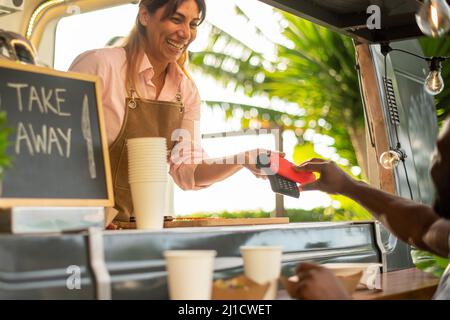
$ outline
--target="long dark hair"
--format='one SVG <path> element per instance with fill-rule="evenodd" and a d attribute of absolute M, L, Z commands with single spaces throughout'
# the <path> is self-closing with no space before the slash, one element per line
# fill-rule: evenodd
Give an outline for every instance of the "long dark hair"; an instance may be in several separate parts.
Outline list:
<path fill-rule="evenodd" d="M 135 25 L 126 39 L 124 44 L 127 60 L 127 68 L 126 85 L 128 90 L 131 85 L 135 90 L 139 90 L 136 85 L 139 65 L 139 62 L 142 58 L 144 54 L 146 29 L 139 21 L 138 16 L 136 19 Z M 187 0 L 141 0 L 139 6 L 145 6 L 149 13 L 153 14 L 160 8 L 165 6 L 165 11 L 162 18 L 165 19 L 173 15 L 181 4 Z M 205 0 L 195 0 L 197 4 L 200 14 L 200 23 L 204 21 L 206 14 L 206 7 Z M 187 76 L 188 74 L 185 68 L 185 64 L 187 59 L 187 52 L 185 51 L 180 57 L 177 62 Z"/>

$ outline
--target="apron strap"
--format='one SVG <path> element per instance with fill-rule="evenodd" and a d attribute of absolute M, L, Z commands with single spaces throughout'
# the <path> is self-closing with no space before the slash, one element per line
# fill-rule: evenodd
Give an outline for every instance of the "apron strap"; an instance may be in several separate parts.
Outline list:
<path fill-rule="evenodd" d="M 137 91 L 132 87 L 130 87 L 129 94 L 129 99 L 128 104 L 127 106 L 132 109 L 135 109 L 137 106 L 136 98 L 139 99 L 140 99 L 140 97 Z M 180 108 L 180 112 L 182 112 L 184 111 L 184 107 L 183 98 L 181 91 L 181 83 L 178 88 L 177 92 L 175 96 L 175 100 L 181 105 Z"/>
<path fill-rule="evenodd" d="M 128 107 L 132 109 L 134 109 L 138 106 L 137 105 L 135 98 L 135 95 L 137 95 L 137 93 L 134 89 L 130 89 L 130 97 L 131 97 L 128 101 Z"/>

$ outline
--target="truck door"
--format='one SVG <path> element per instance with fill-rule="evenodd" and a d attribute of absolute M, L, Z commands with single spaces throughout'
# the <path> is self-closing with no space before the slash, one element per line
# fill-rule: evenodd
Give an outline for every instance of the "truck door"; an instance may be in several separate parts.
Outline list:
<path fill-rule="evenodd" d="M 371 184 L 386 191 L 430 205 L 433 201 L 434 191 L 429 171 L 431 159 L 438 131 L 437 119 L 433 97 L 426 92 L 423 85 L 429 70 L 426 62 L 420 59 L 405 53 L 393 51 L 389 53 L 386 59 L 386 69 L 387 79 L 392 81 L 393 93 L 390 98 L 394 98 L 397 106 L 397 111 L 391 110 L 387 99 L 384 81 L 385 73 L 385 56 L 381 53 L 379 44 L 357 44 L 356 48 L 362 96 L 365 105 L 369 169 L 369 179 Z M 383 242 L 386 252 L 389 270 L 401 268 L 411 263 L 409 248 L 383 228 L 381 232 Z M 404 165 L 401 163 L 391 171 L 383 168 L 380 164 L 379 160 L 382 153 L 397 146 L 398 141 L 406 155 Z M 423 55 L 417 39 L 392 42 L 391 47 L 408 51 L 419 55 Z M 398 112 L 398 123 L 391 121 L 391 112 Z"/>

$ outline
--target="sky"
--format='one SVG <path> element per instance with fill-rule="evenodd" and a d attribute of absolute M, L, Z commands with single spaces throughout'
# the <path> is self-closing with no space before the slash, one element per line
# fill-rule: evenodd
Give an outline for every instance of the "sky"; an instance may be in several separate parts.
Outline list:
<path fill-rule="evenodd" d="M 104 47 L 107 42 L 115 36 L 125 36 L 134 24 L 138 6 L 130 4 L 89 13 L 73 15 L 60 21 L 57 28 L 56 41 L 55 68 L 66 71 L 77 55 L 87 50 Z M 268 181 L 255 178 L 248 170 L 242 170 L 230 178 L 200 191 L 183 191 L 176 186 L 172 186 L 174 191 L 172 214 L 183 215 L 195 212 L 210 212 L 226 210 L 256 210 L 260 209 L 269 211 L 275 209 L 275 196 L 271 189 Z M 270 58 L 274 53 L 273 41 L 284 42 L 278 28 L 277 17 L 273 15 L 271 7 L 256 0 L 207 0 L 207 21 L 237 38 L 254 50 L 262 53 Z M 202 146 L 211 157 L 228 155 L 256 148 L 275 149 L 275 139 L 270 136 L 217 139 L 205 139 Z M 252 104 L 258 106 L 268 107 L 272 104 L 266 97 L 250 98 L 218 85 L 208 77 L 198 73 L 192 73 L 203 100 L 225 101 Z M 239 119 L 226 123 L 222 112 L 202 106 L 201 133 L 207 133 L 240 130 Z M 319 206 L 329 206 L 332 200 L 325 194 L 318 192 L 302 193 L 300 200 L 285 196 L 285 207 L 308 209 Z M 199 29 L 197 38 L 190 48 L 194 52 L 202 49 L 208 39 L 207 25 L 203 25 Z M 286 132 L 284 136 L 284 149 L 287 154 L 286 158 L 292 161 L 292 152 L 297 140 L 293 132 Z M 236 15 L 233 8 L 236 2 L 249 17 L 251 22 L 243 20 Z M 257 37 L 254 31 L 255 24 L 264 32 L 265 37 Z"/>

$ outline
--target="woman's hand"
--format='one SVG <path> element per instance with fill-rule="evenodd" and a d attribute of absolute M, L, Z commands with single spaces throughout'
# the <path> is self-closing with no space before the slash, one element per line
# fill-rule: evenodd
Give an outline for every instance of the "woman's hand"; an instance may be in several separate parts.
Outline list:
<path fill-rule="evenodd" d="M 334 274 L 329 270 L 319 265 L 305 262 L 300 264 L 297 269 L 296 272 L 298 279 L 296 290 L 296 296 L 305 300 L 349 300 L 351 298 L 344 286 Z"/>
<path fill-rule="evenodd" d="M 240 154 L 240 158 L 244 158 L 245 159 L 245 163 L 243 164 L 241 163 L 244 167 L 251 171 L 257 178 L 267 179 L 267 173 L 260 169 L 256 168 L 258 154 L 259 155 L 264 154 L 268 156 L 269 157 L 272 155 L 279 155 L 279 156 L 284 158 L 286 153 L 282 152 L 274 151 L 263 149 L 255 149 L 253 150 L 247 151 L 242 154 Z"/>
<path fill-rule="evenodd" d="M 310 172 L 316 172 L 320 174 L 320 178 L 313 182 L 301 186 L 301 191 L 316 190 L 326 192 L 330 194 L 345 194 L 348 189 L 355 183 L 355 180 L 340 168 L 338 166 L 335 162 L 317 158 L 313 158 L 297 166 L 293 167 L 294 170 L 299 172 L 303 171 Z"/>

